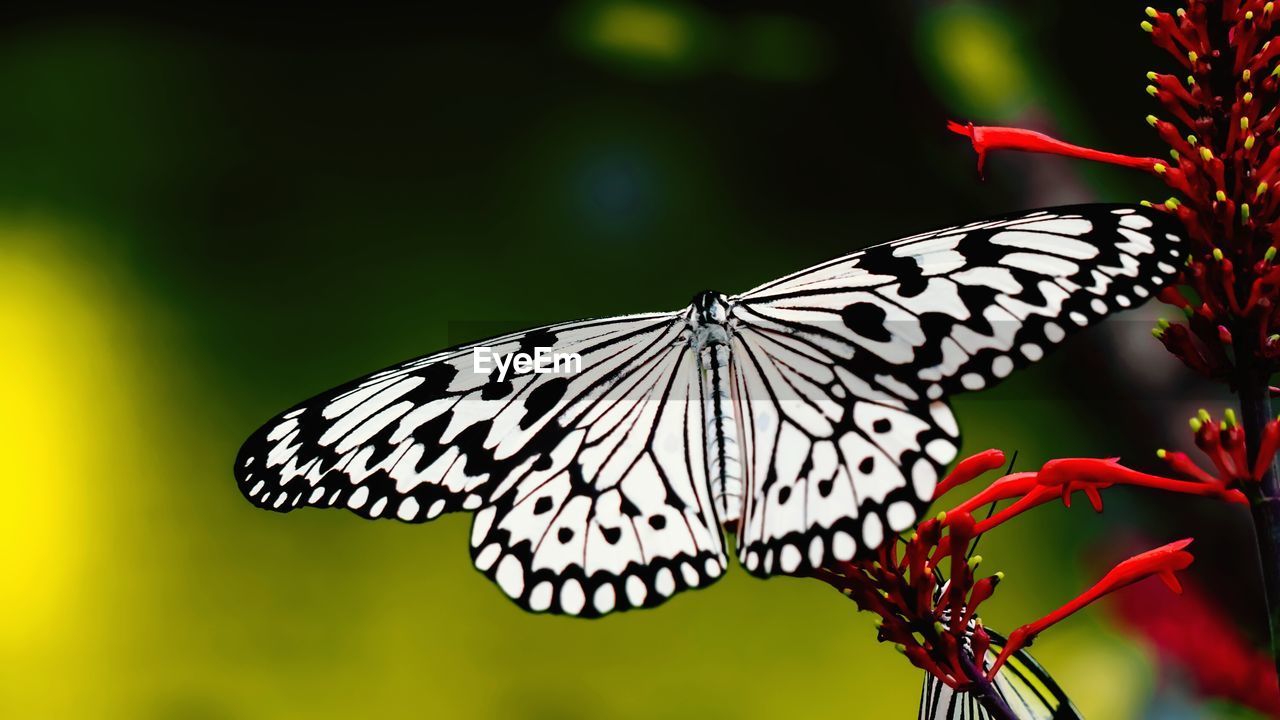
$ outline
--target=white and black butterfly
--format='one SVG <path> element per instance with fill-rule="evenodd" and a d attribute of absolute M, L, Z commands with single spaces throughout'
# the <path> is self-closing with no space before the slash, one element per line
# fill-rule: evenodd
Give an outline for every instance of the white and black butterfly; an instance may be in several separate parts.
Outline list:
<path fill-rule="evenodd" d="M 1019 720 L 1080 720 L 1081 715 L 1053 678 L 1024 648 L 1012 653 L 993 679 L 992 687 Z M 919 720 L 991 720 L 992 716 L 973 695 L 967 692 L 957 692 L 931 674 L 926 673 L 918 716 Z M 983 668 L 989 671 L 996 658 L 1005 646 L 1006 639 L 988 628 L 991 645 L 984 658 Z"/>
<path fill-rule="evenodd" d="M 245 443 L 234 468 L 242 493 L 259 507 L 285 512 L 301 505 L 345 507 L 365 517 L 422 522 L 457 509 L 475 510 L 470 545 L 474 563 L 525 609 L 588 616 L 659 604 L 680 590 L 709 584 L 728 568 L 722 526 L 736 532 L 738 561 L 753 575 L 802 574 L 817 566 L 862 555 L 913 524 L 931 499 L 940 472 L 958 451 L 959 431 L 945 398 L 952 393 L 986 387 L 1040 357 L 1072 332 L 1142 301 L 1175 276 L 1183 242 L 1168 216 L 1142 207 L 1090 205 L 1035 211 L 932 232 L 868 248 L 729 297 L 706 291 L 680 311 L 563 323 L 462 346 L 396 365 L 315 397 L 269 421 Z M 577 374 L 475 372 L 473 352 L 482 345 L 499 356 L 545 348 L 581 356 Z"/>

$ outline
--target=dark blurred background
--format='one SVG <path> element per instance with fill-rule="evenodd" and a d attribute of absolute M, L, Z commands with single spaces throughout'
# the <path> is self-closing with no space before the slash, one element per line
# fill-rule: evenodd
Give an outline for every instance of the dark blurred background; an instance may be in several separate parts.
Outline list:
<path fill-rule="evenodd" d="M 223 718 L 409 716 L 565 718 L 913 717 L 922 674 L 874 637 L 873 620 L 818 582 L 782 578 L 761 583 L 740 572 L 658 609 L 592 622 L 524 615 L 470 567 L 464 514 L 423 526 L 363 522 L 346 513 L 261 513 L 242 501 L 229 469 L 240 441 L 275 411 L 373 368 L 514 325 L 681 307 L 700 289 L 732 292 L 869 244 L 987 215 L 1070 201 L 1164 199 L 1159 184 L 1132 172 L 1042 157 L 994 156 L 981 182 L 967 141 L 944 130 L 947 119 L 1034 127 L 1079 143 L 1145 156 L 1163 152 L 1147 126 L 1143 73 L 1163 61 L 1138 28 L 1141 6 L 1114 2 L 703 3 L 607 0 L 497 7 L 139 5 L 110 11 L 89 2 L 0 9 L 0 454 L 3 458 L 0 714 L 7 717 Z M 1018 453 L 1019 470 L 1059 455 L 1114 456 L 1156 472 L 1155 448 L 1178 447 L 1195 407 L 1222 405 L 1220 390 L 1193 385 L 1148 334 L 1159 307 L 1130 312 L 992 391 L 956 400 L 968 453 L 994 446 Z M 1189 535 L 1198 537 L 1194 578 L 1248 645 L 1266 637 L 1247 515 L 1204 501 L 1116 489 L 1104 514 L 1051 504 L 983 541 L 988 565 L 1007 572 L 986 622 L 1005 631 L 1058 607 L 1126 553 Z M 1228 701 L 1197 698 L 1194 683 L 1116 613 L 1101 605 L 1047 633 L 1034 649 L 1089 718 L 1236 716 Z M 1157 613 L 1175 596 L 1154 594 Z"/>

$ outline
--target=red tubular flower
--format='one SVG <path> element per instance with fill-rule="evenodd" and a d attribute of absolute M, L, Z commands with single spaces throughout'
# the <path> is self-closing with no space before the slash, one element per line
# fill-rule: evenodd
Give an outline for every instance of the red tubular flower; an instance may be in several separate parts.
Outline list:
<path fill-rule="evenodd" d="M 1181 586 L 1174 573 L 1189 566 L 1193 558 L 1185 549 L 1191 543 L 1192 539 L 1183 539 L 1132 557 L 1120 563 L 1091 588 L 1056 610 L 1036 621 L 1015 629 L 1009 636 L 1005 647 L 989 672 L 989 679 L 994 678 L 995 674 L 1011 654 L 1032 642 L 1037 635 L 1100 598 L 1114 591 L 1151 576 L 1158 576 L 1169 589 L 1176 593 L 1181 593 Z"/>
<path fill-rule="evenodd" d="M 934 492 L 935 499 L 944 495 L 954 488 L 967 483 L 979 476 L 1004 465 L 1005 461 L 1005 454 L 997 449 L 990 449 L 966 458 L 957 463 L 953 470 L 938 484 Z"/>
<path fill-rule="evenodd" d="M 1019 128 L 1005 127 L 983 127 L 970 124 L 965 125 L 952 121 L 947 125 L 951 131 L 969 137 L 978 156 L 978 172 L 982 173 L 987 153 L 992 150 L 1012 150 L 1055 154 L 1113 164 L 1131 168 L 1150 170 L 1160 162 L 1152 158 L 1140 158 L 1094 150 L 1061 141 L 1039 132 Z"/>

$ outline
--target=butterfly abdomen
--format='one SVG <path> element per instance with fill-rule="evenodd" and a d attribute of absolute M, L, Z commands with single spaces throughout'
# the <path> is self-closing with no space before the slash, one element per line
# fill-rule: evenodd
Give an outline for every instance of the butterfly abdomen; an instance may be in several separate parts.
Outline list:
<path fill-rule="evenodd" d="M 736 520 L 740 515 L 743 490 L 739 446 L 736 435 L 737 419 L 729 388 L 729 346 L 720 342 L 714 342 L 700 350 L 700 361 L 704 370 L 703 376 L 705 405 L 708 476 L 720 521 L 724 523 Z"/>

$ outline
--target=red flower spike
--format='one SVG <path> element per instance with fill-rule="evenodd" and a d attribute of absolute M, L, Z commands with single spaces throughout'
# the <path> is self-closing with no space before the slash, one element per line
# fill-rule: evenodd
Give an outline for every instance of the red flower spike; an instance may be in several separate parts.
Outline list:
<path fill-rule="evenodd" d="M 1175 592 L 1180 592 L 1180 586 L 1174 573 L 1189 566 L 1194 557 L 1184 549 L 1191 543 L 1192 539 L 1183 539 L 1146 552 L 1121 562 L 1092 587 L 1071 601 L 1038 620 L 1018 628 L 1009 635 L 1007 644 L 988 672 L 988 680 L 992 679 L 1012 653 L 1031 643 L 1037 635 L 1107 594 L 1151 576 L 1157 576 Z"/>
<path fill-rule="evenodd" d="M 1278 16 L 1274 6 L 1261 0 L 1224 1 L 1214 8 L 1202 0 L 1191 0 L 1176 14 L 1149 9 L 1143 26 L 1154 44 L 1172 55 L 1178 66 L 1176 73 L 1148 73 L 1148 91 L 1163 107 L 1164 118 L 1148 116 L 1147 121 L 1175 156 L 1172 162 L 1104 152 L 1073 145 L 1037 132 L 1016 128 L 949 124 L 951 130 L 969 137 L 983 167 L 987 153 L 998 149 L 1056 154 L 1146 170 L 1159 176 L 1179 197 L 1158 205 L 1185 224 L 1192 251 L 1183 279 L 1200 300 L 1200 308 L 1194 310 L 1184 296 L 1171 289 L 1161 293 L 1161 298 L 1191 312 L 1191 326 L 1165 328 L 1155 334 L 1169 351 L 1197 373 L 1210 378 L 1232 380 L 1237 371 L 1230 355 L 1242 331 L 1258 334 L 1255 366 L 1263 375 L 1280 369 L 1280 343 L 1270 339 L 1280 333 L 1280 269 L 1272 262 L 1280 242 L 1280 199 L 1272 188 L 1280 182 L 1280 79 L 1274 71 L 1280 58 L 1280 42 L 1275 42 Z"/>
<path fill-rule="evenodd" d="M 978 156 L 978 172 L 982 173 L 987 153 L 993 150 L 1010 150 L 1053 154 L 1101 162 L 1154 172 L 1154 167 L 1161 162 L 1153 158 L 1142 158 L 1094 150 L 1061 141 L 1039 132 L 1019 128 L 965 125 L 950 120 L 948 129 L 958 134 L 969 137 Z"/>
<path fill-rule="evenodd" d="M 1260 467 L 1265 470 L 1276 450 L 1274 438 L 1269 447 L 1262 446 L 1257 459 L 1261 464 L 1248 462 L 1243 428 L 1239 426 L 1232 411 L 1226 410 L 1226 419 L 1216 424 L 1207 411 L 1201 410 L 1198 416 L 1190 421 L 1196 444 L 1211 461 L 1218 472 L 1217 481 L 1224 487 L 1255 481 L 1254 469 Z M 1263 444 L 1268 435 L 1277 431 L 1267 429 L 1274 421 L 1263 428 Z"/>
<path fill-rule="evenodd" d="M 1195 480 L 1177 480 L 1141 473 L 1121 466 L 1115 459 L 1082 459 L 1051 460 L 1036 472 L 1015 473 L 998 478 L 966 502 L 919 523 L 909 538 L 894 536 L 869 557 L 815 570 L 811 575 L 833 586 L 864 610 L 880 616 L 878 640 L 893 644 L 914 665 L 931 673 L 952 688 L 962 692 L 990 683 L 981 669 L 991 641 L 979 618 L 980 606 L 993 596 L 1003 577 L 1002 573 L 978 577 L 974 572 L 983 559 L 971 553 L 978 536 L 1029 509 L 1083 490 L 1100 505 L 1100 491 L 1118 483 L 1208 496 L 1231 497 L 1215 477 L 1202 472 Z M 1101 595 L 1149 575 L 1161 575 L 1168 583 L 1177 583 L 1172 574 L 1190 561 L 1183 542 L 1138 556 L 1119 565 L 1089 591 L 1059 611 L 1017 631 L 1018 643 L 1026 643 L 1040 631 Z M 1004 453 L 990 449 L 960 461 L 943 484 L 948 489 L 970 481 L 1005 464 Z M 997 500 L 1013 500 L 1004 510 L 978 523 L 973 511 Z"/>

